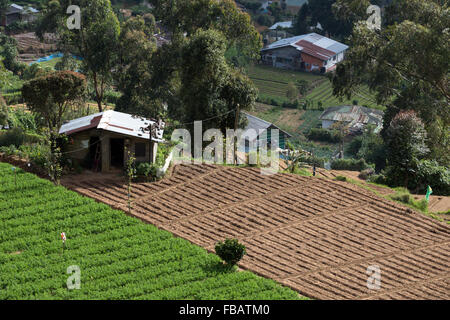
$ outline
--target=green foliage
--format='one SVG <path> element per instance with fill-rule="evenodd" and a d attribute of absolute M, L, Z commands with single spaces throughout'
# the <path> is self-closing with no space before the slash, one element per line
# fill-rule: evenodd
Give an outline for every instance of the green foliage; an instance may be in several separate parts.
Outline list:
<path fill-rule="evenodd" d="M 28 300 L 43 299 L 71 300 L 90 299 L 112 300 L 135 299 L 157 300 L 162 299 L 223 299 L 227 300 L 242 299 L 298 299 L 298 292 L 283 287 L 271 280 L 259 277 L 249 272 L 223 272 L 219 258 L 203 249 L 156 227 L 142 222 L 62 187 L 56 187 L 47 181 L 18 169 L 17 176 L 17 189 L 14 184 L 14 176 L 10 165 L 0 163 L 0 209 L 2 213 L 2 231 L 0 235 L 0 256 L 2 268 L 0 287 L 9 289 L 0 291 L 0 300 L 24 299 Z M 81 290 L 67 290 L 67 268 L 71 265 L 78 265 L 81 270 Z M 67 235 L 66 249 L 61 256 L 61 241 L 59 236 L 62 231 Z"/>
<path fill-rule="evenodd" d="M 373 175 L 374 175 L 375 171 L 373 168 L 369 168 L 367 169 L 366 169 L 362 171 L 361 172 L 358 176 L 360 179 L 367 180 Z"/>
<path fill-rule="evenodd" d="M 334 170 L 342 170 L 361 171 L 367 169 L 369 166 L 365 161 L 364 159 L 358 159 L 360 160 L 354 159 L 336 159 L 331 162 L 331 168 Z"/>
<path fill-rule="evenodd" d="M 20 128 L 24 131 L 38 132 L 37 131 L 41 122 L 38 115 L 30 112 L 27 112 L 25 108 L 17 108 L 19 107 L 13 109 L 9 111 L 8 122 L 9 126 L 15 128 Z"/>
<path fill-rule="evenodd" d="M 18 54 L 17 45 L 17 41 L 13 38 L 3 33 L 0 33 L 0 56 L 4 66 L 8 70 L 13 71 L 15 74 L 18 70 L 18 65 L 17 58 Z"/>
<path fill-rule="evenodd" d="M 340 141 L 339 137 L 334 130 L 329 130 L 321 128 L 312 128 L 307 135 L 308 139 L 315 141 L 321 141 L 325 142 L 336 143 Z"/>
<path fill-rule="evenodd" d="M 347 178 L 343 176 L 336 176 L 334 179 L 338 181 L 346 182 L 347 180 Z"/>
<path fill-rule="evenodd" d="M 389 196 L 392 200 L 397 201 L 412 207 L 419 210 L 423 212 L 427 212 L 428 206 L 428 202 L 424 199 L 417 201 L 414 198 L 409 192 L 407 189 L 401 188 L 397 188 L 395 194 Z"/>
<path fill-rule="evenodd" d="M 22 129 L 18 128 L 14 128 L 10 130 L 8 130 L 5 132 L 0 132 L 0 146 L 10 146 L 12 145 L 18 148 L 18 147 L 24 143 L 25 137 L 24 133 L 23 133 Z"/>
<path fill-rule="evenodd" d="M 62 0 L 50 4 L 43 12 L 43 16 L 40 20 L 36 32 L 42 39 L 44 32 L 52 32 L 56 33 L 60 46 L 64 52 L 70 52 L 75 55 L 83 57 L 82 68 L 87 75 L 94 88 L 95 98 L 100 112 L 103 110 L 102 103 L 107 85 L 111 83 L 111 72 L 117 60 L 117 49 L 120 30 L 119 22 L 113 11 L 109 0 L 79 0 L 75 2 L 68 0 Z M 81 9 L 81 14 L 82 28 L 76 32 L 67 28 L 67 11 L 68 5 L 77 4 Z"/>
<path fill-rule="evenodd" d="M 213 117 L 205 126 L 224 129 L 234 127 L 235 111 L 239 107 L 241 111 L 251 109 L 257 97 L 257 92 L 251 81 L 237 70 L 229 67 L 224 56 L 226 40 L 221 33 L 213 29 L 205 31 L 199 31 L 193 35 L 182 51 L 180 96 L 184 106 L 186 123 Z"/>
<path fill-rule="evenodd" d="M 361 146 L 358 151 L 356 157 L 364 159 L 368 163 L 374 164 L 377 172 L 380 172 L 385 167 L 386 163 L 386 147 L 384 142 L 382 138 L 379 134 L 374 133 L 373 128 L 368 126 L 361 137 Z"/>
<path fill-rule="evenodd" d="M 230 267 L 235 265 L 242 259 L 246 252 L 245 246 L 239 243 L 238 239 L 227 239 L 223 242 L 219 241 L 215 246 L 215 251 L 218 256 Z"/>
<path fill-rule="evenodd" d="M 421 121 L 413 111 L 401 111 L 391 122 L 387 134 L 386 143 L 389 178 L 394 185 L 408 187 L 409 181 L 415 174 L 420 158 L 424 156 L 428 151 L 425 144 L 426 132 Z"/>
<path fill-rule="evenodd" d="M 7 122 L 9 114 L 9 109 L 5 101 L 1 95 L 0 96 L 0 126 L 3 126 L 7 124 Z"/>
<path fill-rule="evenodd" d="M 418 168 L 414 181 L 416 185 L 411 185 L 410 188 L 419 192 L 425 193 L 426 189 L 428 185 L 432 186 L 434 196 L 435 195 L 439 195 L 450 196 L 450 169 L 444 166 L 440 166 L 436 161 L 423 160 L 419 162 Z"/>
<path fill-rule="evenodd" d="M 294 83 L 290 82 L 289 84 L 288 82 L 288 88 L 286 94 L 286 96 L 291 102 L 297 99 L 298 99 L 299 93 L 298 89 Z"/>
<path fill-rule="evenodd" d="M 445 1 L 397 0 L 386 7 L 383 16 L 384 25 L 380 31 L 374 32 L 368 29 L 365 21 L 358 22 L 353 29 L 352 45 L 346 53 L 346 59 L 338 65 L 333 78 L 334 93 L 340 96 L 350 96 L 356 87 L 368 84 L 377 94 L 377 102 L 388 106 L 384 119 L 383 137 L 387 138 L 387 131 L 393 118 L 402 110 L 414 110 L 423 121 L 429 138 L 426 142 L 430 151 L 430 157 L 449 167 L 450 161 L 448 128 L 450 124 L 450 118 L 448 78 L 450 66 L 449 52 L 450 35 L 447 30 L 449 24 L 448 5 Z"/>
<path fill-rule="evenodd" d="M 273 25 L 274 21 L 274 19 L 270 16 L 266 14 L 261 14 L 257 16 L 256 20 L 258 24 L 262 26 L 266 26 L 269 27 Z"/>
<path fill-rule="evenodd" d="M 136 167 L 136 174 L 138 177 L 140 176 L 148 178 L 149 177 L 156 177 L 156 166 L 155 166 L 152 164 L 145 162 L 143 163 L 139 163 Z"/>
<path fill-rule="evenodd" d="M 69 104 L 73 103 L 81 97 L 86 87 L 86 81 L 83 75 L 70 71 L 56 71 L 47 75 L 30 81 L 24 84 L 22 91 L 22 95 L 29 109 L 43 117 L 51 134 L 55 135 L 61 126 L 64 113 L 67 111 Z"/>

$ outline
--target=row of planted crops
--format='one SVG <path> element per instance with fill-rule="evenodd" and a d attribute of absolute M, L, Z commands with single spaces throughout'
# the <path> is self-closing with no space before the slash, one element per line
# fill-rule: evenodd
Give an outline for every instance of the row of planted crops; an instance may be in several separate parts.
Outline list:
<path fill-rule="evenodd" d="M 298 299 L 297 293 L 274 282 L 247 272 L 230 271 L 222 267 L 220 259 L 201 248 L 161 230 L 85 197 L 18 169 L 14 170 L 7 164 L 0 162 L 0 299 Z M 72 281 L 74 276 L 79 277 L 78 287 L 74 288 Z M 63 231 L 67 237 L 65 243 L 60 239 Z"/>

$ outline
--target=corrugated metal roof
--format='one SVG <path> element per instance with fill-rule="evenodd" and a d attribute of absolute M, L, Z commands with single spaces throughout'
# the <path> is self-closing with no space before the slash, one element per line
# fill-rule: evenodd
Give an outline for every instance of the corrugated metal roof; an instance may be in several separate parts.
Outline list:
<path fill-rule="evenodd" d="M 6 14 L 17 13 L 15 12 L 20 12 L 24 11 L 24 7 L 13 3 L 13 4 L 10 5 L 9 9 L 8 9 Z M 36 9 L 32 7 L 28 7 L 29 12 L 33 13 L 37 13 L 40 12 Z"/>
<path fill-rule="evenodd" d="M 272 30 L 276 30 L 278 27 L 285 28 L 291 28 L 292 26 L 292 21 L 286 21 L 284 22 L 278 22 L 273 25 L 268 29 Z"/>
<path fill-rule="evenodd" d="M 289 38 L 288 38 L 277 41 L 262 49 L 262 51 L 265 51 L 288 46 L 292 46 L 302 51 L 303 47 L 297 44 L 301 41 L 309 43 L 311 44 L 307 47 L 316 46 L 313 48 L 321 48 L 321 50 L 326 50 L 333 53 L 332 56 L 341 52 L 349 48 L 348 46 L 331 39 L 323 36 L 316 33 L 311 33 Z"/>
<path fill-rule="evenodd" d="M 96 128 L 125 135 L 146 139 L 150 138 L 150 133 L 142 128 L 147 128 L 151 125 L 158 125 L 158 123 L 154 121 L 141 117 L 135 116 L 128 114 L 110 110 L 104 112 L 91 115 L 73 120 L 65 124 L 60 128 L 59 133 L 68 135 Z M 151 140 L 160 142 L 163 141 L 163 131 L 165 124 L 163 121 L 160 128 L 156 130 Z"/>
<path fill-rule="evenodd" d="M 253 140 L 257 138 L 258 137 L 254 135 L 255 130 L 258 136 L 260 132 L 260 130 L 266 130 L 272 127 L 279 130 L 281 134 L 282 133 L 288 137 L 292 136 L 288 133 L 280 129 L 280 128 L 273 124 L 257 117 L 246 113 L 242 113 L 247 117 L 248 123 L 244 131 L 243 135 L 249 138 L 249 140 Z"/>
<path fill-rule="evenodd" d="M 360 106 L 337 106 L 329 108 L 323 112 L 319 119 L 321 120 L 336 121 L 341 121 L 353 123 L 350 125 L 355 125 L 359 123 L 364 124 L 374 124 L 378 126 L 382 124 L 383 115 L 383 111 L 364 107 Z"/>

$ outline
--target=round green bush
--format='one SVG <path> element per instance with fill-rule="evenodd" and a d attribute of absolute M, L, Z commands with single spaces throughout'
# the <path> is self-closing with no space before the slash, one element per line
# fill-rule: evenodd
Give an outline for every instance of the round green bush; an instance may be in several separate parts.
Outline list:
<path fill-rule="evenodd" d="M 239 243 L 238 239 L 227 239 L 223 242 L 218 242 L 215 247 L 215 251 L 218 256 L 229 266 L 233 266 L 237 264 L 242 258 L 246 254 L 246 249 L 244 245 Z"/>

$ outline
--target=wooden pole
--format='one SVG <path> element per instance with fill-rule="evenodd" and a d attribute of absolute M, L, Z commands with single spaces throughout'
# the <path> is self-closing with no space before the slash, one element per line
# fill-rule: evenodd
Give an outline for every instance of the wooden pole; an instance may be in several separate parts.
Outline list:
<path fill-rule="evenodd" d="M 239 122 L 240 110 L 240 106 L 238 103 L 237 105 L 235 119 L 234 131 L 236 134 Z M 239 143 L 239 139 L 238 138 L 235 144 L 234 142 L 234 162 L 237 166 L 237 156 L 238 158 L 237 151 L 237 144 Z"/>

